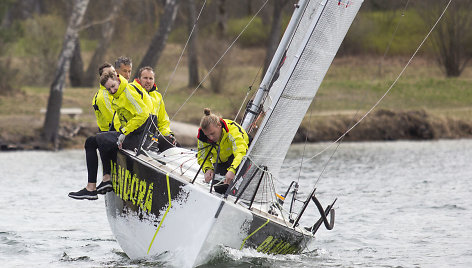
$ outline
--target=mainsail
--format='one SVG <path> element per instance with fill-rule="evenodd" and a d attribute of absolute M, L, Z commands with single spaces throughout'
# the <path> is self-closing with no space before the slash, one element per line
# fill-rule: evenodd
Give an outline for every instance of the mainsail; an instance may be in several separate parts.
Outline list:
<path fill-rule="evenodd" d="M 255 196 L 255 202 L 263 202 L 261 194 L 257 192 L 260 178 L 268 174 L 277 177 L 289 147 L 307 111 L 353 20 L 362 4 L 362 0 L 302 0 L 297 7 L 303 9 L 294 33 L 284 33 L 291 35 L 290 41 L 284 53 L 286 57 L 278 71 L 278 76 L 271 86 L 263 104 L 264 117 L 249 149 L 246 160 L 249 167 L 243 174 L 238 174 L 238 188 L 242 191 L 241 198 L 248 200 Z M 281 59 L 273 59 L 278 64 Z"/>

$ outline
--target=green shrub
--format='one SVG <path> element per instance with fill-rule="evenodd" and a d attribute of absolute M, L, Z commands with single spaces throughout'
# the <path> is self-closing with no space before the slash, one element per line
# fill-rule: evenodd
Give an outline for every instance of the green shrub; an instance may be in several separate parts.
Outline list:
<path fill-rule="evenodd" d="M 17 78 L 18 76 L 18 71 L 12 66 L 11 47 L 21 33 L 21 29 L 18 23 L 13 23 L 6 27 L 0 27 L 0 91 L 0 95 L 8 95 L 14 93 L 21 85 Z M 0 21 L 3 21 L 6 12 L 11 6 L 14 2 L 13 0 L 7 0 L 0 3 Z"/>
<path fill-rule="evenodd" d="M 253 46 L 264 46 L 268 37 L 269 31 L 270 29 L 268 25 L 264 25 L 260 17 L 256 17 L 246 29 L 239 39 L 238 44 L 244 47 Z M 228 37 L 232 40 L 238 36 L 247 24 L 248 24 L 252 17 L 245 17 L 247 18 L 235 19 L 228 21 L 227 28 L 227 33 Z"/>
<path fill-rule="evenodd" d="M 423 21 L 416 10 L 412 9 L 403 13 L 400 11 L 376 11 L 360 12 L 351 26 L 344 40 L 340 50 L 340 54 L 370 54 L 383 55 L 388 48 L 387 56 L 400 56 L 411 55 L 417 48 L 426 35 L 430 28 Z M 433 53 L 432 48 L 428 39 L 420 52 L 432 55 Z"/>
<path fill-rule="evenodd" d="M 62 45 L 65 32 L 65 23 L 61 18 L 53 15 L 36 15 L 31 19 L 25 20 L 21 25 L 24 33 L 17 43 L 16 50 L 16 55 L 23 57 L 24 60 L 22 68 L 25 68 L 25 77 L 21 78 L 27 83 L 32 83 L 36 85 L 48 85 L 52 81 L 58 58 Z"/>

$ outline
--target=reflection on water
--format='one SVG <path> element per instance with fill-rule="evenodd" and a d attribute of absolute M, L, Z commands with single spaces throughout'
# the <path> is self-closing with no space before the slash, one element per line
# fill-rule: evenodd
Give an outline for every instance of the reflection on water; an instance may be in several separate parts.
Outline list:
<path fill-rule="evenodd" d="M 290 150 L 280 177 L 281 189 L 285 189 L 292 179 L 300 182 L 301 199 L 309 192 L 317 180 L 317 196 L 325 206 L 337 197 L 335 229 L 328 231 L 321 226 L 311 252 L 298 256 L 269 256 L 250 250 L 221 249 L 221 254 L 203 267 L 426 267 L 472 267 L 472 201 L 470 195 L 472 191 L 472 140 L 454 140 L 448 141 L 414 142 L 343 143 L 331 158 L 333 147 L 319 157 L 303 163 L 303 168 L 300 173 L 300 158 L 308 159 L 329 144 L 294 145 Z M 0 179 L 3 190 L 0 196 L 0 262 L 3 267 L 86 267 L 117 266 L 150 267 L 168 266 L 173 262 L 164 256 L 135 261 L 129 260 L 114 239 L 107 222 L 103 198 L 96 201 L 79 201 L 68 198 L 67 193 L 85 186 L 86 180 L 85 156 L 82 150 L 56 152 L 16 152 L 0 153 L 0 170 L 3 175 Z M 315 207 L 311 205 L 306 213 L 309 219 L 316 216 Z M 313 222 L 301 222 L 309 226 Z M 320 175 L 325 165 L 327 169 Z"/>

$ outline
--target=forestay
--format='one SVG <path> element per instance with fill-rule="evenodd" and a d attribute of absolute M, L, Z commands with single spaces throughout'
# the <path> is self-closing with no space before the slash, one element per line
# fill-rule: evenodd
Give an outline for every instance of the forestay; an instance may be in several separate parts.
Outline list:
<path fill-rule="evenodd" d="M 334 57 L 362 3 L 361 0 L 354 1 L 340 0 L 313 0 L 300 5 L 304 10 L 291 41 L 286 50 L 286 57 L 283 64 L 279 69 L 278 76 L 270 88 L 268 96 L 265 100 L 263 109 L 265 116 L 255 136 L 247 155 L 247 161 L 251 161 L 249 170 L 242 175 L 242 182 L 238 187 L 241 191 L 247 183 L 247 189 L 241 195 L 242 199 L 250 200 L 257 188 L 258 182 L 261 177 L 262 168 L 267 168 L 268 173 L 277 178 L 281 166 L 291 143 Z M 264 202 L 259 192 L 254 200 L 258 202 Z"/>

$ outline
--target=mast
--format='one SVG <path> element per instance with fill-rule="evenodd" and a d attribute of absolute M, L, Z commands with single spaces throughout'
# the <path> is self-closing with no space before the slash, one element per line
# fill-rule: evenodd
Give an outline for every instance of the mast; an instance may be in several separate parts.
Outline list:
<path fill-rule="evenodd" d="M 264 76 L 259 88 L 252 103 L 247 107 L 246 111 L 246 115 L 241 125 L 247 131 L 260 110 L 260 106 L 268 90 L 269 85 L 272 80 L 283 57 L 291 39 L 297 27 L 303 13 L 309 1 L 310 0 L 300 0 L 298 4 L 295 5 L 294 13 L 290 21 L 279 45 Z"/>
<path fill-rule="evenodd" d="M 245 117 L 243 126 L 248 129 L 252 128 L 255 118 L 259 116 L 250 112 L 264 112 L 264 116 L 257 129 L 242 166 L 248 161 L 251 163 L 244 173 L 238 172 L 234 186 L 241 190 L 240 195 L 243 200 L 250 200 L 258 190 L 257 181 L 252 179 L 262 172 L 268 174 L 269 178 L 278 176 L 287 152 L 293 139 L 321 84 L 347 32 L 363 1 L 339 0 L 311 0 L 303 2 L 297 9 L 296 15 L 302 15 L 299 19 L 291 21 L 291 28 L 296 21 L 296 31 L 292 33 L 285 32 L 283 42 L 278 48 L 277 55 L 271 63 L 271 72 L 265 76 L 254 105 L 258 110 L 249 110 Z M 255 202 L 266 203 L 265 197 L 262 193 L 255 196 Z M 280 65 L 281 54 L 283 54 L 284 65 Z M 272 76 L 276 73 L 280 75 L 276 79 Z M 261 95 L 263 102 L 259 102 Z"/>

